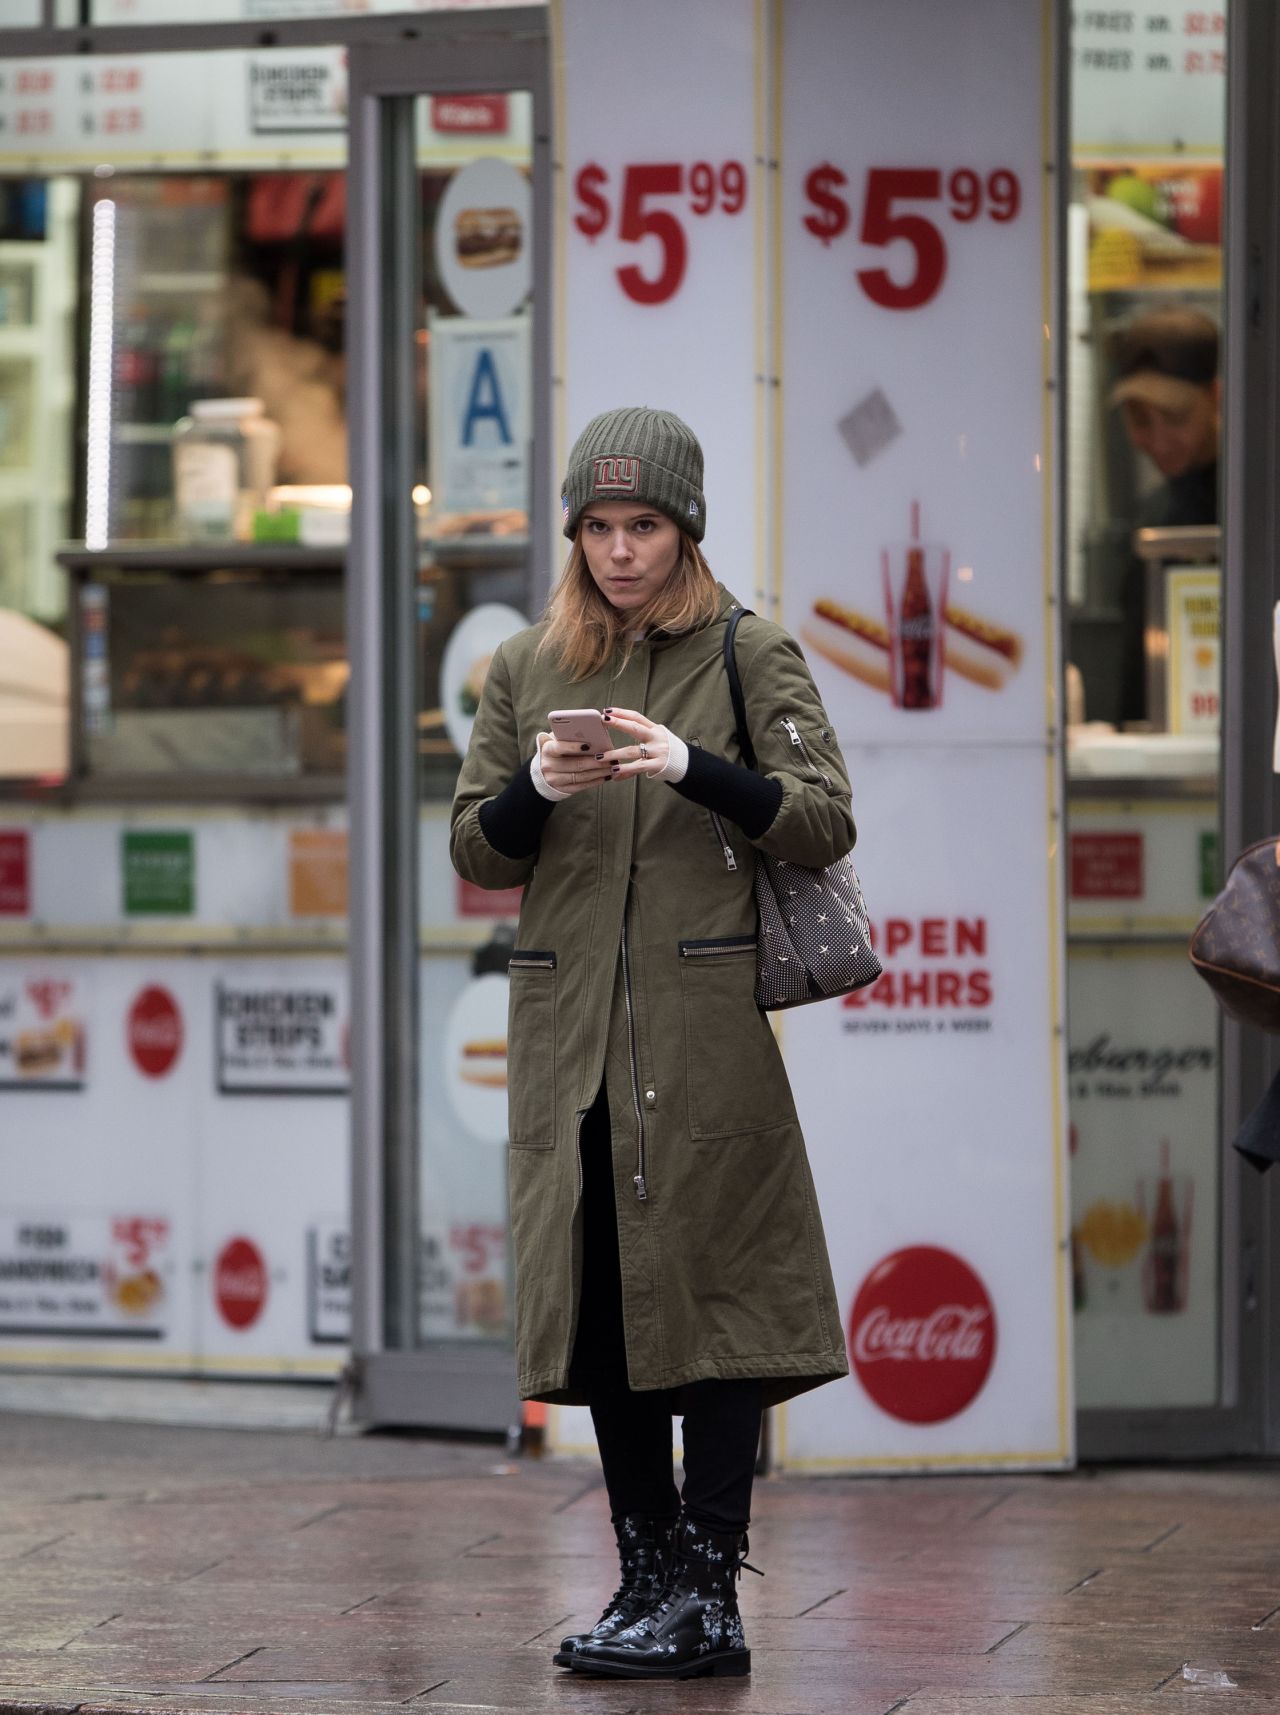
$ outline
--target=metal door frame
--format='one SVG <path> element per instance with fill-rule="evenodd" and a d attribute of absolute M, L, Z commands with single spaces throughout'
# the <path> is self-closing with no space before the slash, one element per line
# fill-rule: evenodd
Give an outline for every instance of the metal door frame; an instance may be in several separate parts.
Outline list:
<path fill-rule="evenodd" d="M 352 1363 L 357 1419 L 451 1429 L 506 1430 L 518 1416 L 514 1361 L 510 1349 L 463 1341 L 416 1345 L 418 963 L 419 959 L 414 598 L 416 547 L 411 499 L 415 404 L 409 363 L 420 307 L 413 115 L 416 97 L 443 93 L 530 90 L 533 104 L 534 419 L 530 545 L 535 583 L 545 585 L 550 537 L 551 186 L 549 53 L 544 9 L 521 7 L 468 15 L 463 33 L 456 13 L 423 18 L 438 27 L 413 40 L 353 46 L 349 59 L 348 270 L 348 420 L 353 509 L 347 581 L 350 860 Z"/>
<path fill-rule="evenodd" d="M 1273 95 L 1280 81 L 1280 25 L 1270 0 L 1232 0 L 1229 14 L 1224 258 L 1223 583 L 1223 704 L 1220 789 L 1220 848 L 1225 865 L 1247 844 L 1277 830 L 1280 807 L 1271 758 L 1275 711 L 1270 614 L 1280 594 L 1280 507 L 1273 478 L 1280 436 L 1280 358 L 1275 295 L 1280 286 L 1280 129 Z M 1230 1140 L 1280 1064 L 1275 1041 L 1224 1020 L 1221 1026 L 1219 1123 L 1222 1149 L 1220 1226 L 1219 1403 L 1211 1407 L 1083 1411 L 1078 1414 L 1078 1450 L 1083 1460 L 1153 1460 L 1256 1455 L 1280 1450 L 1280 1359 L 1275 1348 L 1280 1309 L 1280 1185 L 1264 1181 L 1229 1148 Z"/>

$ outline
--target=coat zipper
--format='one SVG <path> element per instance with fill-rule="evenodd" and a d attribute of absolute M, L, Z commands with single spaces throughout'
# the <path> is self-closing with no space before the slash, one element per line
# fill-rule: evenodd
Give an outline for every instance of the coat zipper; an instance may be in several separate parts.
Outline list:
<path fill-rule="evenodd" d="M 630 970 L 628 910 L 624 909 L 622 948 L 624 991 L 627 1019 L 632 1096 L 637 1123 L 637 1170 L 633 1178 L 637 1198 L 640 1202 L 647 1200 L 647 1187 L 645 1171 L 645 1131 L 639 1084 Z"/>
<path fill-rule="evenodd" d="M 754 953 L 757 946 L 757 937 L 747 936 L 728 941 L 706 942 L 681 942 L 679 947 L 680 957 L 685 958 L 734 956 L 749 952 Z"/>
<path fill-rule="evenodd" d="M 708 810 L 715 834 L 721 846 L 726 863 L 726 867 L 729 872 L 736 872 L 738 865 L 721 818 L 715 810 Z M 698 748 L 702 748 L 698 738 L 690 738 L 688 742 Z"/>
<path fill-rule="evenodd" d="M 813 763 L 796 722 L 789 717 L 782 717 L 780 724 L 788 734 L 791 744 L 798 749 L 806 767 L 819 778 L 825 787 L 830 788 L 832 783 L 828 774 Z"/>

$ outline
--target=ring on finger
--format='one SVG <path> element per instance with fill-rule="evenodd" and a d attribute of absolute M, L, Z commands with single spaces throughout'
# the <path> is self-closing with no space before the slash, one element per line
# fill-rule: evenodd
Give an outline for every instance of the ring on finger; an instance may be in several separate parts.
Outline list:
<path fill-rule="evenodd" d="M 649 756 L 648 750 L 645 744 L 641 742 L 638 747 L 639 753 L 641 759 L 647 760 Z"/>

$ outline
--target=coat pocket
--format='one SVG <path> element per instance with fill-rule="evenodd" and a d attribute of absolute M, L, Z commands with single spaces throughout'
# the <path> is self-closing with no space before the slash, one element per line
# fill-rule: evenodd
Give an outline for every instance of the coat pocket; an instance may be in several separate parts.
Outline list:
<path fill-rule="evenodd" d="M 512 1149 L 552 1149 L 555 1141 L 555 1029 L 556 953 L 515 949 L 509 961 L 508 1062 L 509 1143 Z"/>
<path fill-rule="evenodd" d="M 710 1140 L 769 1128 L 795 1120 L 795 1109 L 781 1056 L 768 1021 L 754 1002 L 756 938 L 752 935 L 708 940 L 688 940 L 679 943 L 686 1054 L 687 1103 L 691 1138 Z"/>

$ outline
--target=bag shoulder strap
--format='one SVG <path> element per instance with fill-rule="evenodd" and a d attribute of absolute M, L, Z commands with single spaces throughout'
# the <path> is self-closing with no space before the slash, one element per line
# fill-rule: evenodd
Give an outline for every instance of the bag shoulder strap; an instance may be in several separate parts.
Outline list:
<path fill-rule="evenodd" d="M 738 606 L 732 613 L 726 626 L 723 649 L 726 672 L 735 715 L 738 742 L 745 764 L 752 769 L 757 769 L 757 759 L 750 737 L 744 697 L 736 662 L 735 638 L 739 623 L 751 611 Z"/>

